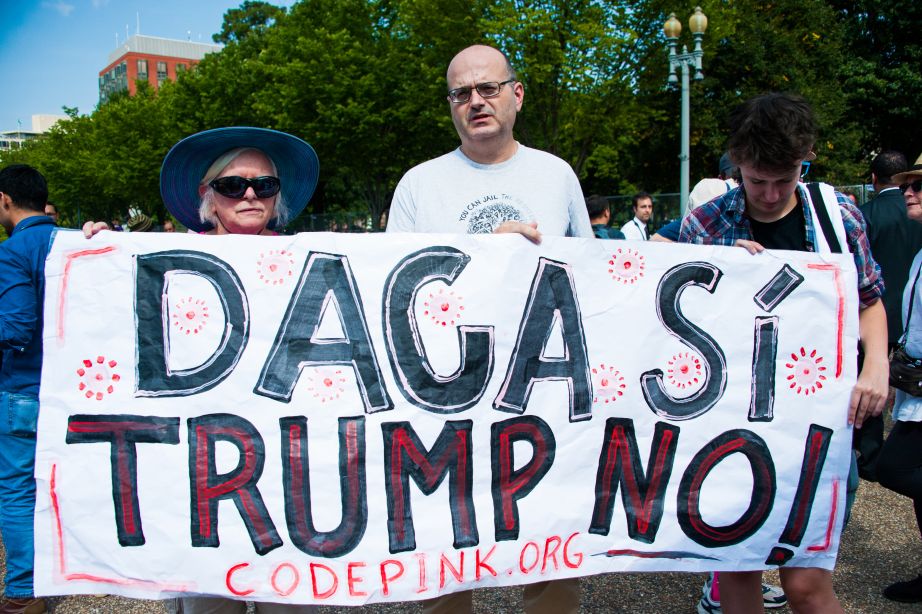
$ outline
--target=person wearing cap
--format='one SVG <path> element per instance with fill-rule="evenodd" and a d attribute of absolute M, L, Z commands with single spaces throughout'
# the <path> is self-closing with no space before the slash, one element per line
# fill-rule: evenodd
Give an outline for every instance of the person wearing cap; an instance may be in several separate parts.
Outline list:
<path fill-rule="evenodd" d="M 867 417 L 881 414 L 888 392 L 888 374 L 886 316 L 881 299 L 884 287 L 880 269 L 871 255 L 861 214 L 846 197 L 826 184 L 801 184 L 803 162 L 815 159 L 814 147 L 818 130 L 812 108 L 804 98 L 790 94 L 770 93 L 747 100 L 730 113 L 728 147 L 732 160 L 739 165 L 742 185 L 686 214 L 680 232 L 680 242 L 708 245 L 740 246 L 755 255 L 768 248 L 824 253 L 851 253 L 857 272 L 859 338 L 866 358 L 850 397 L 847 421 L 859 428 Z M 800 613 L 842 612 L 833 587 L 831 571 L 819 568 L 781 566 L 782 585 L 793 610 Z M 766 606 L 760 571 L 721 570 L 719 601 L 715 601 L 707 586 L 697 607 L 701 614 L 723 611 L 729 614 L 759 612 Z M 849 483 L 857 482 L 857 468 L 853 465 Z M 818 221 L 825 218 L 829 224 Z"/>
<path fill-rule="evenodd" d="M 739 169 L 731 160 L 729 152 L 725 152 L 719 160 L 717 178 L 704 178 L 694 186 L 689 195 L 689 211 L 701 205 L 714 199 L 739 186 Z"/>
<path fill-rule="evenodd" d="M 893 427 L 882 448 L 877 465 L 877 474 L 881 485 L 912 499 L 918 528 L 922 534 L 922 397 L 914 397 L 897 388 L 893 410 Z M 903 338 L 906 352 L 913 357 L 922 357 L 922 276 L 922 249 L 915 256 L 908 273 L 909 282 L 905 287 L 902 297 L 902 317 L 907 329 Z M 914 165 L 904 172 L 892 174 L 892 179 L 902 193 L 908 218 L 916 222 L 922 222 L 922 155 Z M 910 603 L 922 603 L 922 575 L 918 575 L 915 579 L 892 583 L 883 590 L 884 597 L 897 602 Z"/>
<path fill-rule="evenodd" d="M 149 216 L 142 213 L 139 213 L 129 218 L 127 224 L 129 232 L 148 232 L 151 230 L 153 223 Z"/>
<path fill-rule="evenodd" d="M 166 208 L 179 222 L 196 233 L 214 235 L 269 235 L 302 212 L 316 188 L 319 175 L 319 161 L 313 148 L 306 142 L 287 133 L 255 127 L 224 127 L 197 133 L 178 142 L 165 157 L 160 174 L 160 190 Z M 247 602 L 219 597 L 184 597 L 167 601 L 167 609 L 176 614 L 245 614 Z M 316 611 L 316 606 L 260 602 L 255 604 L 256 614 L 290 614 Z M 104 223 L 87 222 L 83 231 L 88 237 L 106 228 Z"/>

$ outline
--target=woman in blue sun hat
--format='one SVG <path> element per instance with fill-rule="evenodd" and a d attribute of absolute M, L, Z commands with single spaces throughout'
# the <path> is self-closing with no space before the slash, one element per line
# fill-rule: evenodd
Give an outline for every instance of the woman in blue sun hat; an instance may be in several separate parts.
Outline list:
<path fill-rule="evenodd" d="M 172 215 L 188 229 L 201 234 L 223 235 L 230 234 L 271 235 L 303 211 L 316 188 L 319 175 L 319 161 L 314 149 L 302 139 L 286 133 L 264 128 L 235 126 L 212 129 L 194 134 L 178 142 L 165 157 L 161 168 L 160 189 L 164 203 Z M 84 232 L 88 237 L 108 227 L 103 223 L 86 222 Z"/>
<path fill-rule="evenodd" d="M 187 228 L 200 234 L 223 235 L 234 234 L 269 235 L 302 212 L 316 188 L 319 172 L 318 158 L 312 147 L 301 139 L 279 131 L 253 127 L 224 127 L 200 132 L 178 142 L 165 157 L 161 170 L 160 184 L 163 201 L 170 213 Z M 203 596 L 168 599 L 166 609 L 173 614 L 245 614 L 247 603 L 223 597 Z M 317 606 L 262 602 L 254 604 L 257 614 L 302 614 L 317 611 Z M 105 223 L 87 222 L 83 230 L 88 237 L 108 227 Z"/>
<path fill-rule="evenodd" d="M 286 133 L 256 127 L 226 127 L 201 132 L 185 138 L 174 146 L 164 159 L 160 179 L 161 195 L 168 210 L 186 227 L 196 232 L 215 235 L 238 234 L 269 235 L 302 212 L 316 188 L 319 171 L 318 158 L 312 147 L 302 140 Z M 181 614 L 241 614 L 247 610 L 245 602 L 216 597 L 187 597 L 173 601 L 168 609 Z M 260 614 L 290 614 L 316 611 L 315 606 L 268 603 L 256 603 L 256 612 Z"/>
<path fill-rule="evenodd" d="M 279 228 L 302 212 L 316 188 L 319 172 L 318 158 L 312 147 L 303 140 L 283 132 L 256 127 L 226 127 L 204 131 L 185 138 L 174 146 L 164 159 L 160 179 L 161 195 L 168 210 L 186 227 L 197 232 L 209 234 L 274 234 L 272 228 Z"/>

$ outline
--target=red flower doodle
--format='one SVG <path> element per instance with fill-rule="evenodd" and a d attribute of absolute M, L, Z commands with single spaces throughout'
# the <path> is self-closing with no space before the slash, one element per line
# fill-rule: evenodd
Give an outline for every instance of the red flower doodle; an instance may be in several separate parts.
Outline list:
<path fill-rule="evenodd" d="M 701 362 L 698 356 L 688 352 L 676 354 L 668 363 L 667 376 L 670 383 L 678 388 L 683 389 L 697 385 L 701 381 L 702 373 Z"/>
<path fill-rule="evenodd" d="M 594 403 L 603 403 L 607 404 L 616 401 L 623 395 L 626 390 L 626 386 L 624 378 L 622 374 L 612 366 L 607 366 L 603 363 L 597 368 L 591 368 L 592 376 L 593 391 L 595 392 Z"/>
<path fill-rule="evenodd" d="M 436 324 L 442 326 L 455 325 L 456 321 L 460 319 L 464 307 L 462 303 L 463 297 L 456 296 L 452 290 L 446 294 L 444 288 L 437 293 L 430 293 L 428 298 L 424 303 L 424 315 L 428 316 Z"/>
<path fill-rule="evenodd" d="M 313 369 L 313 372 L 307 375 L 308 389 L 312 394 L 314 398 L 319 399 L 321 403 L 332 401 L 338 399 L 345 389 L 344 387 L 346 380 L 341 369 L 337 367 L 318 367 Z"/>
<path fill-rule="evenodd" d="M 76 371 L 81 380 L 77 388 L 89 399 L 94 398 L 99 401 L 103 399 L 105 395 L 114 393 L 114 384 L 120 381 L 120 375 L 112 370 L 118 365 L 115 360 L 106 360 L 104 356 L 97 356 L 95 360 L 89 359 L 83 360 L 83 366 Z"/>
<path fill-rule="evenodd" d="M 284 250 L 270 250 L 267 252 L 261 253 L 257 261 L 258 277 L 268 285 L 280 285 L 286 282 L 288 278 L 293 275 L 294 262 L 291 252 Z"/>
<path fill-rule="evenodd" d="M 818 356 L 815 349 L 808 354 L 805 348 L 801 347 L 798 352 L 791 353 L 791 361 L 784 365 L 792 371 L 787 377 L 789 388 L 800 394 L 807 396 L 811 394 L 816 394 L 818 390 L 822 389 L 827 378 L 825 374 L 826 368 L 822 363 L 824 357 Z"/>
<path fill-rule="evenodd" d="M 200 299 L 195 299 L 191 297 L 179 299 L 172 316 L 173 325 L 186 334 L 197 334 L 205 325 L 209 319 L 208 307 L 204 300 Z"/>
<path fill-rule="evenodd" d="M 608 272 L 614 280 L 618 281 L 624 284 L 634 284 L 644 275 L 645 265 L 645 258 L 636 250 L 628 248 L 618 248 L 616 252 L 612 254 L 608 262 Z"/>

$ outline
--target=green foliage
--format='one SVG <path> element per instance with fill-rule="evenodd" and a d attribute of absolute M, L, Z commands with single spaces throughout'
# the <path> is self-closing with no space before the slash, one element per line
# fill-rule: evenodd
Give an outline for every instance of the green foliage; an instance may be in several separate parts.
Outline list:
<path fill-rule="evenodd" d="M 922 149 L 919 138 L 922 133 L 922 116 L 919 112 L 919 102 L 922 98 L 922 80 L 919 73 L 922 68 L 922 40 L 919 36 L 919 26 L 922 22 L 922 4 L 914 0 L 862 0 L 858 2 L 834 1 L 830 3 L 837 11 L 846 36 L 848 51 L 844 56 L 839 82 L 846 101 L 848 119 L 862 127 L 859 142 L 860 152 L 866 159 L 871 153 L 884 149 L 897 149 L 913 161 Z"/>
<path fill-rule="evenodd" d="M 303 0 L 288 10 L 251 0 L 226 12 L 222 30 L 213 37 L 226 46 L 156 92 L 143 84 L 135 97 L 118 96 L 87 117 L 65 108 L 69 117 L 40 140 L 2 156 L 2 162 L 25 161 L 45 172 L 66 224 L 125 215 L 134 206 L 162 221 L 165 215 L 158 188 L 160 163 L 171 144 L 196 131 L 227 125 L 255 125 L 286 131 L 310 141 L 321 159 L 321 181 L 308 212 L 377 218 L 389 203 L 395 183 L 409 167 L 458 146 L 446 99 L 445 71 L 452 55 L 474 42 L 496 45 L 509 55 L 526 90 L 515 134 L 522 143 L 554 152 L 574 165 L 587 193 L 629 193 L 637 189 L 678 191 L 679 92 L 666 86 L 667 52 L 661 29 L 667 14 L 678 9 L 683 23 L 692 11 L 657 0 L 637 2 L 612 0 Z M 850 184 L 864 177 L 868 154 L 881 147 L 897 147 L 914 159 L 922 121 L 914 104 L 922 93 L 922 49 L 914 32 L 922 21 L 922 4 L 908 1 L 737 0 L 701 0 L 710 23 L 704 38 L 704 81 L 692 83 L 692 181 L 714 174 L 724 143 L 727 112 L 747 97 L 772 90 L 800 92 L 814 104 L 822 127 L 812 177 Z M 687 31 L 680 40 L 692 45 Z"/>
<path fill-rule="evenodd" d="M 496 2 L 485 21 L 485 30 L 504 33 L 493 39 L 512 59 L 526 88 L 525 108 L 517 126 L 525 143 L 564 156 L 581 175 L 586 170 L 609 172 L 626 143 L 649 119 L 634 93 L 636 77 L 642 70 L 654 40 L 646 13 L 631 2 L 597 2 L 589 0 L 569 1 L 562 0 L 546 2 Z"/>
<path fill-rule="evenodd" d="M 817 145 L 818 159 L 811 173 L 813 178 L 850 183 L 860 176 L 860 166 L 855 161 L 856 126 L 845 119 L 846 101 L 834 76 L 845 52 L 843 31 L 834 10 L 821 0 L 777 0 L 769 3 L 756 0 L 739 0 L 733 3 L 702 2 L 701 7 L 708 16 L 709 25 L 704 37 L 704 81 L 691 83 L 691 175 L 693 184 L 698 178 L 716 175 L 718 158 L 724 151 L 727 115 L 736 105 L 752 96 L 771 91 L 798 93 L 807 98 L 815 109 L 820 125 L 820 139 Z M 631 176 L 644 178 L 641 184 L 656 189 L 664 189 L 663 178 L 668 178 L 667 185 L 676 191 L 679 168 L 679 90 L 666 88 L 664 73 L 657 72 L 641 79 L 639 95 L 649 107 L 660 111 L 662 120 L 643 142 L 650 145 L 639 150 Z M 664 45 L 656 61 L 666 69 L 667 57 Z M 680 40 L 691 46 L 691 37 L 686 31 Z"/>
<path fill-rule="evenodd" d="M 285 15 L 287 9 L 259 0 L 245 0 L 239 8 L 229 10 L 225 13 L 221 31 L 212 37 L 215 43 L 227 44 L 241 41 L 255 33 L 263 33 Z"/>

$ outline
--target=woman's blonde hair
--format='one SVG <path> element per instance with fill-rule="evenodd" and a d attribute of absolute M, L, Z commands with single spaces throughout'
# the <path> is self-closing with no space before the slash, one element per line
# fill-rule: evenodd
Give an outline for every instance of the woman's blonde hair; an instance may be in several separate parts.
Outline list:
<path fill-rule="evenodd" d="M 262 155 L 269 161 L 273 175 L 277 176 L 278 172 L 275 163 L 270 156 L 258 148 L 242 147 L 229 150 L 218 156 L 206 171 L 199 185 L 208 188 L 202 195 L 199 208 L 199 217 L 202 222 L 216 227 L 218 222 L 215 211 L 214 190 L 209 184 L 232 162 L 241 155 L 245 153 L 254 152 Z M 275 227 L 282 227 L 288 222 L 289 216 L 288 208 L 281 191 L 277 194 L 274 206 L 274 215 L 272 219 L 275 223 Z"/>

